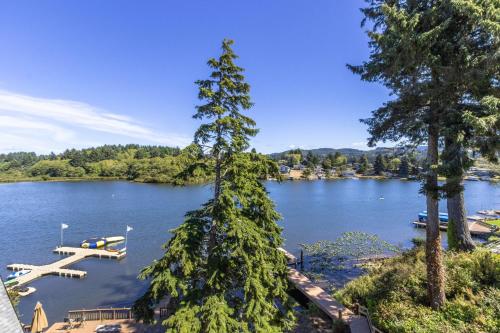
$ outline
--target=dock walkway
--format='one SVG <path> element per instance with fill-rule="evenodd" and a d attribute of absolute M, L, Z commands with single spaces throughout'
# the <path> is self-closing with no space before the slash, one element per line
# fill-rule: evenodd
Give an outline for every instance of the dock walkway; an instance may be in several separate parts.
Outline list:
<path fill-rule="evenodd" d="M 68 269 L 64 268 L 86 258 L 91 257 L 115 259 L 119 260 L 126 256 L 126 253 L 112 252 L 101 249 L 86 249 L 74 247 L 58 247 L 52 252 L 63 255 L 69 255 L 68 257 L 52 263 L 45 265 L 13 264 L 8 265 L 7 268 L 14 271 L 29 270 L 32 272 L 13 279 L 18 283 L 14 285 L 18 286 L 27 284 L 32 281 L 46 275 L 56 275 L 65 277 L 82 278 L 87 275 L 87 271 Z"/>
<path fill-rule="evenodd" d="M 288 268 L 288 281 L 328 316 L 333 320 L 343 320 L 350 328 L 351 333 L 370 333 L 371 331 L 367 318 L 362 316 L 357 315 L 340 303 L 331 297 L 328 293 L 297 270 L 293 268 Z M 284 252 L 289 264 L 296 265 L 297 259 L 294 255 L 279 247 L 280 251 Z"/>

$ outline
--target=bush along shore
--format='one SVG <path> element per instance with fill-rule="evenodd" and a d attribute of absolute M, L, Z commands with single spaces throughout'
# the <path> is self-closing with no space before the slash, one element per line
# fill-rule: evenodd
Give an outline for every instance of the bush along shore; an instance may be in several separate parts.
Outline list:
<path fill-rule="evenodd" d="M 345 287 L 333 295 L 344 304 L 353 308 L 358 304 L 368 307 L 375 326 L 385 332 L 410 332 L 414 333 L 449 332 L 500 332 L 500 256 L 480 247 L 472 252 L 461 252 L 445 251 L 444 258 L 446 281 L 446 301 L 440 309 L 434 310 L 428 306 L 424 242 L 416 240 L 414 248 L 394 257 L 369 265 L 366 274 L 348 283 Z"/>

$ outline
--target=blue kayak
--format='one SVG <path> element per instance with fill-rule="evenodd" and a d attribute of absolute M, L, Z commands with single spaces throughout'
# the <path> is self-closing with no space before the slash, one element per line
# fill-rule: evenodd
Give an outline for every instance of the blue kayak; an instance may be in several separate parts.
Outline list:
<path fill-rule="evenodd" d="M 22 270 L 14 272 L 7 276 L 7 280 L 11 280 L 21 276 L 27 274 L 31 272 L 31 270 Z"/>

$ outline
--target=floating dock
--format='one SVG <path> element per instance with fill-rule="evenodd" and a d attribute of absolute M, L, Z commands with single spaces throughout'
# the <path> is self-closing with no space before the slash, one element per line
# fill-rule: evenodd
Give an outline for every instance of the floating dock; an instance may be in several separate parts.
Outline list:
<path fill-rule="evenodd" d="M 88 249 L 73 247 L 58 247 L 52 252 L 62 255 L 69 255 L 68 257 L 52 263 L 45 265 L 13 264 L 6 266 L 10 270 L 16 271 L 25 270 L 30 270 L 31 272 L 13 279 L 16 283 L 12 286 L 19 286 L 27 284 L 32 281 L 46 275 L 56 275 L 64 277 L 79 278 L 83 278 L 87 275 L 87 271 L 68 269 L 64 268 L 86 258 L 91 257 L 115 259 L 119 260 L 126 256 L 126 252 L 113 252 L 102 249 Z"/>
<path fill-rule="evenodd" d="M 293 268 L 288 268 L 288 281 L 298 290 L 312 302 L 332 320 L 340 320 L 346 323 L 350 328 L 350 333 L 370 333 L 371 331 L 367 318 L 362 316 L 357 315 L 340 303 L 331 297 L 328 293 L 297 270 Z M 288 261 L 289 265 L 296 265 L 297 259 L 295 256 L 284 249 L 279 248 L 285 255 Z"/>
<path fill-rule="evenodd" d="M 493 232 L 495 231 L 495 228 L 488 224 L 478 220 L 474 221 L 470 221 L 468 222 L 470 234 L 472 235 L 481 237 L 482 236 L 488 236 Z M 426 226 L 426 222 L 414 221 L 413 223 L 416 227 L 425 228 Z M 447 230 L 447 224 L 440 224 L 439 226 L 440 230 L 445 231 Z"/>

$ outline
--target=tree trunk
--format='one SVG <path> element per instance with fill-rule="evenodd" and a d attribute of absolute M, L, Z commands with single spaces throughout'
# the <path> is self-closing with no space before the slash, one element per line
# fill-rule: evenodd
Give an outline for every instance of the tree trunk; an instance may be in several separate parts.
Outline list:
<path fill-rule="evenodd" d="M 437 173 L 438 157 L 438 131 L 435 120 L 429 126 L 427 160 L 429 167 L 426 182 L 427 221 L 426 230 L 426 256 L 428 289 L 428 295 L 431 308 L 436 309 L 443 305 L 445 300 L 445 293 L 444 289 L 445 281 L 444 271 L 442 259 L 442 250 L 439 226 L 439 199 Z"/>
<path fill-rule="evenodd" d="M 452 174 L 448 175 L 446 184 L 447 207 L 449 218 L 448 233 L 448 248 L 453 250 L 464 251 L 471 251 L 476 247 L 471 237 L 465 211 L 463 182 L 464 154 L 463 147 L 452 138 L 448 137 L 445 141 L 446 159 L 445 163 L 449 163 Z"/>
<path fill-rule="evenodd" d="M 475 246 L 470 233 L 465 211 L 464 202 L 464 197 L 463 188 L 459 192 L 447 198 L 447 206 L 449 217 L 449 221 L 452 221 L 451 225 L 452 225 L 451 231 L 455 244 L 454 249 L 461 251 L 470 251 L 474 250 Z"/>
<path fill-rule="evenodd" d="M 218 123 L 216 133 L 215 147 L 217 147 L 214 152 L 215 158 L 215 172 L 214 195 L 214 211 L 217 211 L 218 202 L 220 194 L 221 188 L 221 163 L 222 165 L 221 157 L 221 153 L 218 145 L 221 140 L 222 135 L 220 123 L 219 125 Z M 212 213 L 212 223 L 209 234 L 208 251 L 208 255 L 211 255 L 212 252 L 217 243 L 217 223 L 216 219 Z M 219 114 L 218 119 L 220 122 L 221 117 Z"/>

